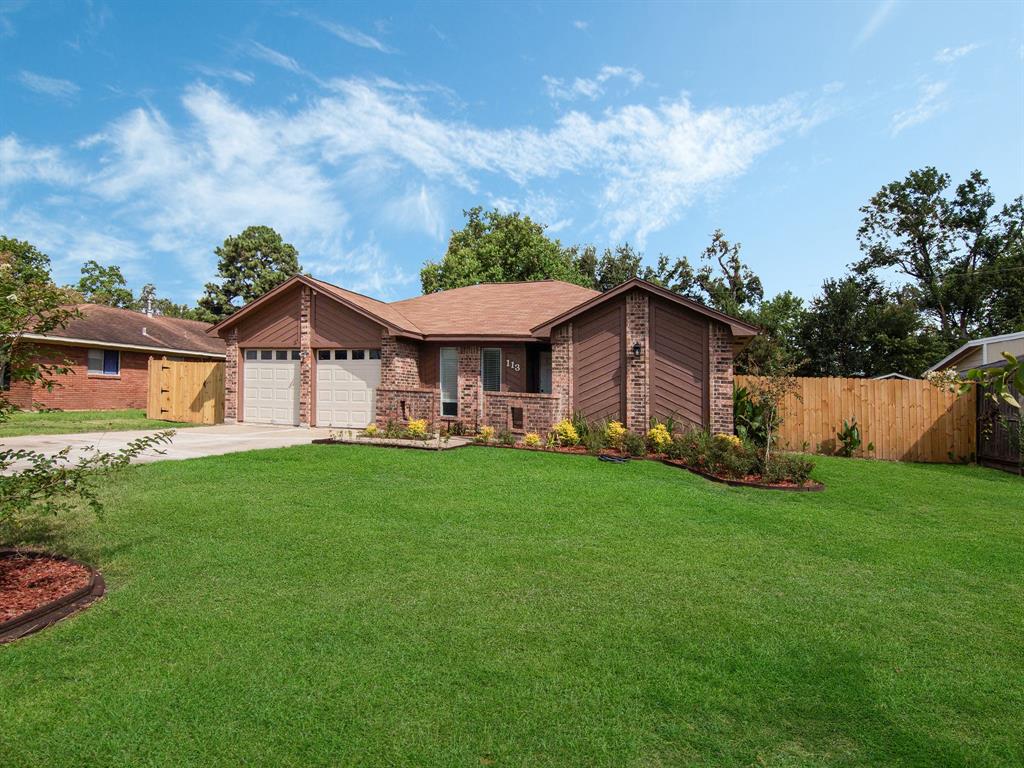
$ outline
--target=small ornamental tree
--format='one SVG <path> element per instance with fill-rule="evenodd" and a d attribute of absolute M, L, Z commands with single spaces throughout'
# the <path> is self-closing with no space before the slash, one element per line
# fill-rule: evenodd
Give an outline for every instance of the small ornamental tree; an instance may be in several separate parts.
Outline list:
<path fill-rule="evenodd" d="M 750 437 L 760 436 L 756 446 L 761 456 L 762 467 L 767 467 L 771 459 L 772 447 L 777 439 L 778 431 L 782 424 L 781 405 L 787 395 L 794 394 L 800 399 L 797 380 L 793 375 L 793 365 L 784 365 L 762 375 L 754 373 L 749 380 L 746 394 L 758 415 L 758 430 L 750 430 Z"/>
<path fill-rule="evenodd" d="M 70 446 L 53 455 L 27 450 L 0 449 L 0 543 L 12 543 L 18 540 L 26 525 L 39 521 L 42 517 L 85 507 L 97 512 L 101 510 L 96 481 L 100 476 L 125 466 L 144 451 L 170 441 L 173 431 L 164 431 L 132 441 L 128 446 L 112 454 L 90 449 L 73 456 Z M 28 334 L 45 334 L 61 329 L 76 313 L 67 304 L 75 299 L 72 293 L 53 284 L 49 274 L 49 259 L 27 242 L 0 236 L 0 369 L 6 382 L 25 382 L 51 390 L 56 384 L 55 377 L 67 372 L 64 364 L 41 362 L 33 346 L 23 338 Z M 0 422 L 5 421 L 14 408 L 5 389 L 0 389 Z"/>

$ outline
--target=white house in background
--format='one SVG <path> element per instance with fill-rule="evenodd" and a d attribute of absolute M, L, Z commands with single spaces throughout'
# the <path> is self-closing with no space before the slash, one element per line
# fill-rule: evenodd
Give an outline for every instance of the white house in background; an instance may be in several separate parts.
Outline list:
<path fill-rule="evenodd" d="M 959 371 L 965 371 L 1002 361 L 1004 352 L 1009 353 L 1018 357 L 1024 356 L 1024 332 L 1006 334 L 971 340 L 929 368 L 928 372 L 936 371 L 951 367 Z"/>

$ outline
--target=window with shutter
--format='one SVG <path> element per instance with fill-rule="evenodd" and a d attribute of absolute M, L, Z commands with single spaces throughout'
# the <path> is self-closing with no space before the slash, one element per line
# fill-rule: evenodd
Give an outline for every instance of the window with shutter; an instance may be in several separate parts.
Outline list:
<path fill-rule="evenodd" d="M 481 377 L 484 391 L 500 391 L 501 385 L 501 350 L 498 348 L 486 348 L 481 350 Z"/>
<path fill-rule="evenodd" d="M 440 370 L 441 412 L 445 416 L 458 416 L 458 349 L 454 347 L 442 347 L 440 351 Z"/>

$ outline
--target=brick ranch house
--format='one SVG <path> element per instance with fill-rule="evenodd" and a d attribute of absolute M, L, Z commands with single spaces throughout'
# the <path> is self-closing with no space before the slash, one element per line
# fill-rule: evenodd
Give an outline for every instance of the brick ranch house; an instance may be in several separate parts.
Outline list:
<path fill-rule="evenodd" d="M 733 355 L 756 335 L 756 327 L 636 278 L 603 293 L 559 281 L 475 285 L 387 303 L 305 276 L 295 276 L 210 329 L 226 343 L 225 420 L 351 428 L 424 417 L 434 424 L 458 421 L 472 430 L 482 424 L 517 432 L 543 432 L 578 409 L 589 419 L 619 419 L 637 433 L 646 429 L 651 416 L 668 417 L 716 431 L 732 432 Z"/>
<path fill-rule="evenodd" d="M 51 391 L 23 382 L 3 382 L 10 400 L 17 408 L 30 409 L 38 406 L 66 410 L 93 410 L 146 408 L 148 388 L 148 362 L 151 357 L 185 360 L 224 360 L 224 342 L 207 334 L 210 324 L 189 320 L 157 316 L 99 305 L 81 304 L 76 306 L 80 313 L 79 317 L 71 319 L 62 330 L 45 335 L 27 334 L 21 338 L 34 346 L 38 361 L 70 367 L 68 374 L 55 377 L 58 385 Z"/>

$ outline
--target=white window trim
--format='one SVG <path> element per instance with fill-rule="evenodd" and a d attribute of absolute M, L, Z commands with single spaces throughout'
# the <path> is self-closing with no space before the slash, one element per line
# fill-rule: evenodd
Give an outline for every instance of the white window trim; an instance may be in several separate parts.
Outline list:
<path fill-rule="evenodd" d="M 458 390 L 459 382 L 458 369 L 459 347 L 440 347 L 438 361 L 438 382 L 440 413 L 441 418 L 457 418 L 459 414 Z M 443 363 L 444 351 L 447 350 L 454 350 L 456 356 L 455 383 L 455 400 L 444 400 L 444 393 L 443 378 L 444 372 Z M 444 405 L 447 403 L 454 403 L 456 412 L 453 414 L 444 414 Z"/>

